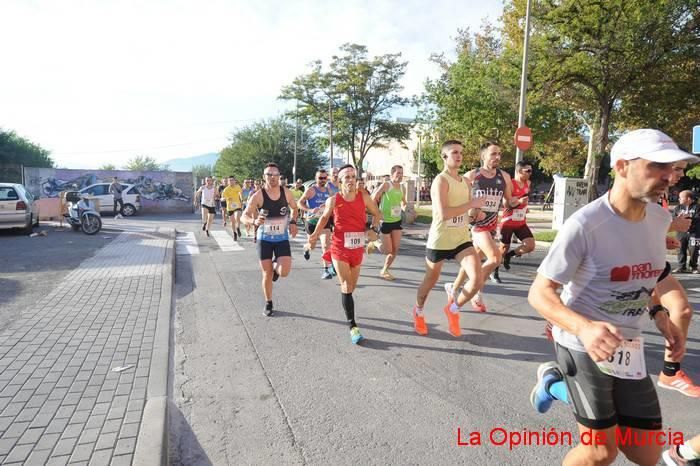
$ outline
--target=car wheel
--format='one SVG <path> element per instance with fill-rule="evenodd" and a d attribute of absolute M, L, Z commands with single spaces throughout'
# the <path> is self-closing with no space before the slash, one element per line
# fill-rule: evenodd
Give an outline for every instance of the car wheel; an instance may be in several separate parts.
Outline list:
<path fill-rule="evenodd" d="M 122 215 L 128 217 L 132 216 L 136 214 L 136 210 L 134 206 L 130 204 L 124 204 L 122 208 Z"/>

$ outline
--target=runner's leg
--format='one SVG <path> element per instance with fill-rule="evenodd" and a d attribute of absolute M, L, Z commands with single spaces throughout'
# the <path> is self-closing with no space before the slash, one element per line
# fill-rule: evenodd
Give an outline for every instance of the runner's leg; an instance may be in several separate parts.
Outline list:
<path fill-rule="evenodd" d="M 604 429 L 591 429 L 577 422 L 579 431 L 579 439 L 585 432 L 586 436 L 591 435 L 592 440 L 588 446 L 580 443 L 574 448 L 568 452 L 563 462 L 563 466 L 575 466 L 588 465 L 605 466 L 613 464 L 618 453 L 618 450 L 615 438 L 615 430 L 618 426 L 614 426 Z M 596 438 L 606 441 L 595 442 Z"/>
<path fill-rule="evenodd" d="M 460 269 L 465 271 L 468 279 L 457 298 L 456 304 L 459 309 L 466 303 L 470 301 L 483 285 L 483 279 L 480 260 L 474 248 L 468 248 L 458 254 L 456 258 L 460 265 Z"/>

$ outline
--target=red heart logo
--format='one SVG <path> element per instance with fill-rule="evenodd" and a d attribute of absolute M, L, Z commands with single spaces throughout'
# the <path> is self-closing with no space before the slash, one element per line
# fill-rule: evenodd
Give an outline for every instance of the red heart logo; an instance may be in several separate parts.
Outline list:
<path fill-rule="evenodd" d="M 622 266 L 620 267 L 613 267 L 610 274 L 610 280 L 614 282 L 629 281 L 631 274 L 631 268 L 628 266 Z"/>

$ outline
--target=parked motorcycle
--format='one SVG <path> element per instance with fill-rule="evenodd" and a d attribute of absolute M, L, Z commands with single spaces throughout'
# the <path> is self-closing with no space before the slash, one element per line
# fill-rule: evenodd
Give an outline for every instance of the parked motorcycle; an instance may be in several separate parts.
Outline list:
<path fill-rule="evenodd" d="M 68 213 L 63 214 L 73 231 L 82 230 L 84 234 L 91 235 L 97 234 L 101 230 L 102 224 L 101 218 L 99 213 L 96 209 L 95 203 L 83 195 L 76 191 L 71 191 L 66 193 L 65 198 L 68 203 Z"/>

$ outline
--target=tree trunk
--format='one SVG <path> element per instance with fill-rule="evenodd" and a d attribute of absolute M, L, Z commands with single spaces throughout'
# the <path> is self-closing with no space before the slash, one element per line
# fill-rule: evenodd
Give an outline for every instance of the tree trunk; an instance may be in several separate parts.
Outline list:
<path fill-rule="evenodd" d="M 603 160 L 603 155 L 606 152 L 609 140 L 609 133 L 610 117 L 612 109 L 612 102 L 605 100 L 600 102 L 599 124 L 594 139 L 594 146 L 593 151 L 597 159 L 593 165 L 590 173 L 591 181 L 589 192 L 589 202 L 596 199 L 599 195 L 598 190 L 598 176 L 601 164 Z"/>

